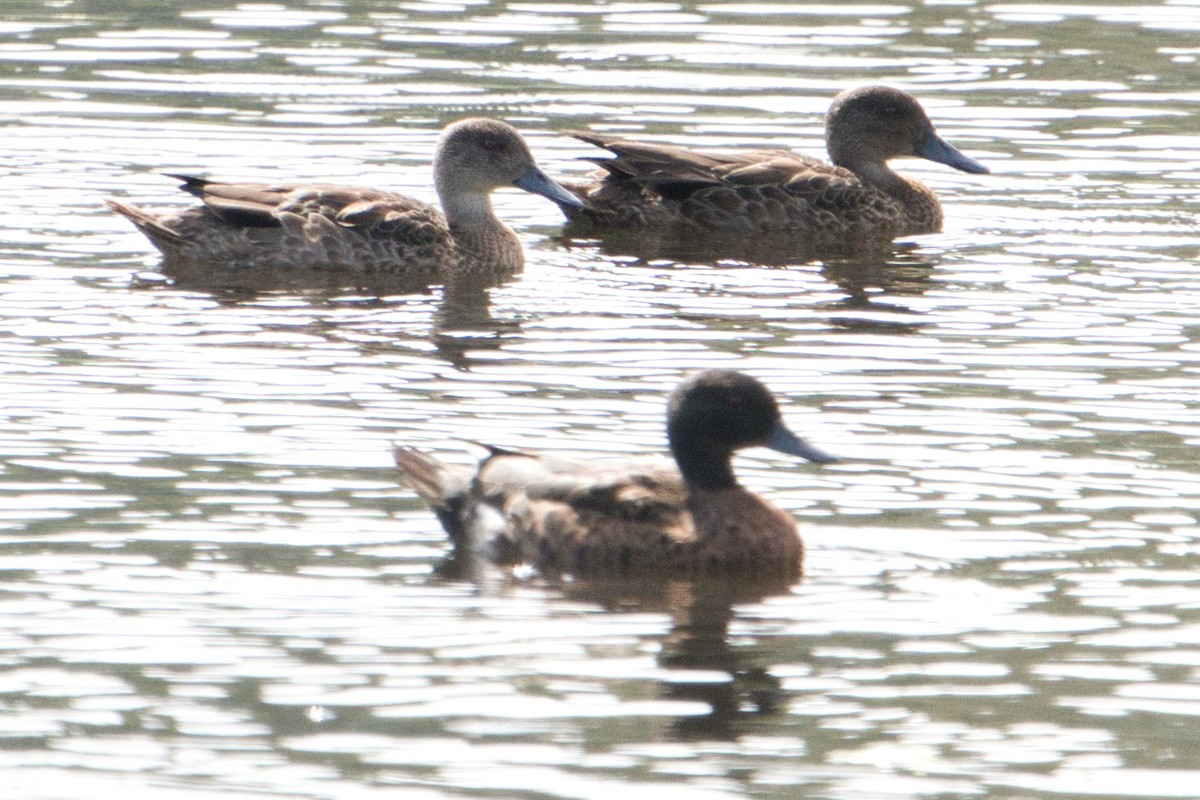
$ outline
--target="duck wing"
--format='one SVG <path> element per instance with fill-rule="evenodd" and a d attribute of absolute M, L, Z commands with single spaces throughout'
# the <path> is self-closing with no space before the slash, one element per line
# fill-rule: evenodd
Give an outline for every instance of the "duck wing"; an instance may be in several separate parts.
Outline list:
<path fill-rule="evenodd" d="M 694 528 L 687 506 L 688 492 L 674 463 L 662 458 L 621 460 L 601 464 L 527 454 L 492 448 L 476 468 L 446 465 L 415 449 L 399 446 L 393 451 L 401 480 L 432 507 L 456 548 L 504 563 L 530 563 L 549 571 L 612 574 L 670 565 L 679 544 L 694 540 Z"/>
<path fill-rule="evenodd" d="M 573 133 L 578 138 L 609 150 L 614 157 L 590 159 L 604 170 L 589 184 L 578 187 L 590 206 L 585 212 L 563 209 L 569 219 L 606 228 L 685 227 L 718 237 L 725 235 L 778 231 L 804 232 L 807 241 L 823 239 L 841 243 L 850 230 L 880 229 L 880 235 L 889 238 L 897 233 L 898 207 L 887 195 L 867 185 L 852 171 L 785 150 L 764 150 L 735 153 L 707 153 L 674 146 L 612 139 L 590 134 Z"/>
<path fill-rule="evenodd" d="M 693 180 L 701 182 L 712 182 L 720 168 L 730 165 L 740 165 L 746 163 L 746 154 L 730 154 L 704 153 L 677 146 L 608 138 L 584 131 L 566 131 L 573 137 L 611 152 L 616 158 L 587 158 L 615 177 L 639 179 L 655 176 L 674 176 L 682 180 Z"/>
<path fill-rule="evenodd" d="M 573 137 L 610 151 L 616 157 L 587 159 L 603 168 L 613 180 L 631 180 L 656 191 L 666 198 L 678 200 L 703 189 L 725 186 L 782 186 L 792 182 L 798 174 L 837 169 L 819 160 L 780 149 L 729 153 L 710 153 L 669 145 L 606 138 L 588 132 L 568 131 Z"/>
<path fill-rule="evenodd" d="M 687 506 L 688 492 L 674 464 L 664 459 L 637 459 L 598 464 L 508 454 L 491 458 L 477 474 L 475 495 L 490 505 L 504 524 L 497 551 L 508 553 L 511 560 L 531 562 L 543 571 L 609 575 L 670 567 L 678 559 L 681 545 L 695 540 L 695 529 Z"/>
<path fill-rule="evenodd" d="M 446 235 L 446 225 L 440 211 L 427 204 L 401 194 L 374 189 L 320 184 L 286 183 L 271 184 L 221 183 L 186 175 L 170 175 L 184 182 L 180 188 L 198 198 L 222 221 L 237 227 L 284 227 L 289 214 L 308 220 L 322 217 L 342 228 L 375 229 L 392 235 L 404 234 L 404 239 L 416 243 L 442 241 Z"/>
<path fill-rule="evenodd" d="M 475 478 L 476 497 L 507 510 L 517 498 L 536 502 L 560 504 L 580 513 L 634 522 L 654 523 L 673 519 L 686 504 L 687 492 L 676 467 L 664 459 L 633 459 L 597 464 L 511 453 L 491 456 Z"/>
<path fill-rule="evenodd" d="M 244 183 L 220 183 L 193 176 L 169 173 L 168 176 L 182 181 L 180 189 L 198 198 L 219 218 L 227 223 L 241 227 L 279 227 L 281 223 L 274 213 L 286 200 L 288 195 L 297 186 L 286 184 L 268 185 Z"/>

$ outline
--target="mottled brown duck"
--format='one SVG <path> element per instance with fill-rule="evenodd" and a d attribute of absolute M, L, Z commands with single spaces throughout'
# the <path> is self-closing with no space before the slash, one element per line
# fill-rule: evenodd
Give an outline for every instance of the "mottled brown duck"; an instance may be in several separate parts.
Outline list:
<path fill-rule="evenodd" d="M 674 463 L 662 458 L 624 460 L 616 463 L 568 460 L 495 449 L 476 467 L 447 466 L 412 448 L 396 446 L 394 453 L 401 480 L 431 506 L 459 552 L 475 553 L 503 563 L 530 563 L 544 572 L 606 577 L 653 574 L 746 576 L 764 580 L 796 580 L 801 576 L 803 548 L 793 517 L 738 484 L 730 462 L 735 450 L 758 445 L 823 464 L 836 460 L 795 435 L 784 425 L 774 396 L 760 381 L 734 370 L 711 370 L 696 374 L 674 389 L 667 407 L 667 434 Z"/>
<path fill-rule="evenodd" d="M 900 89 L 871 85 L 837 94 L 826 117 L 826 144 L 832 164 L 782 149 L 739 153 L 706 153 L 668 145 L 625 140 L 587 132 L 567 131 L 570 135 L 610 151 L 614 157 L 590 159 L 602 168 L 587 182 L 569 187 L 587 206 L 559 203 L 575 230 L 602 232 L 608 230 L 667 229 L 718 234 L 783 234 L 799 239 L 844 240 L 849 237 L 892 238 L 941 230 L 943 211 L 935 193 L 918 181 L 900 175 L 888 166 L 890 158 L 921 157 L 970 173 L 985 174 L 990 170 L 940 138 L 918 100 Z"/>
<path fill-rule="evenodd" d="M 172 175 L 184 182 L 180 189 L 201 199 L 202 204 L 176 212 L 153 213 L 114 199 L 106 201 L 110 208 L 128 218 L 171 262 L 212 264 L 235 268 L 293 270 L 335 270 L 353 273 L 397 274 L 434 277 L 447 273 L 484 272 L 493 273 L 516 272 L 523 264 L 523 251 L 515 234 L 495 216 L 490 199 L 492 190 L 511 185 L 550 198 L 564 207 L 581 206 L 581 202 L 539 169 L 523 138 L 511 125 L 494 119 L 474 118 L 453 123 L 441 133 L 433 162 L 435 185 L 443 210 L 403 195 L 376 189 L 303 183 L 255 184 L 218 183 L 195 177 Z"/>

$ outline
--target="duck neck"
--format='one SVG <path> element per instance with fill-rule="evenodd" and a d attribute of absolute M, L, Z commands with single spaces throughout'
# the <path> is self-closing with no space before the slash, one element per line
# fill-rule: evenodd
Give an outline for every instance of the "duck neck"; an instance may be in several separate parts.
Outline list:
<path fill-rule="evenodd" d="M 850 161 L 846 163 L 834 162 L 852 171 L 864 182 L 890 195 L 897 197 L 903 196 L 909 190 L 909 182 L 889 167 L 886 162 L 879 161 L 861 162 Z"/>
<path fill-rule="evenodd" d="M 738 486 L 732 467 L 732 454 L 726 450 L 718 451 L 697 443 L 678 440 L 671 442 L 671 449 L 686 484 L 691 491 L 712 491 L 735 488 Z"/>
<path fill-rule="evenodd" d="M 943 218 L 941 206 L 933 192 L 921 182 L 904 177 L 890 169 L 885 162 L 841 164 L 852 171 L 865 183 L 887 194 L 903 209 L 905 222 L 896 235 L 904 235 L 934 232 L 941 230 Z"/>
<path fill-rule="evenodd" d="M 439 183 L 439 193 L 445 218 L 456 247 L 474 269 L 482 268 L 505 271 L 519 269 L 522 265 L 523 257 L 519 242 L 513 232 L 498 219 L 493 210 L 489 194 L 485 192 L 442 191 Z"/>
<path fill-rule="evenodd" d="M 446 220 L 451 229 L 475 229 L 502 226 L 501 222 L 495 215 L 488 192 L 459 190 L 450 192 L 443 186 L 443 182 L 439 181 L 438 194 Z"/>

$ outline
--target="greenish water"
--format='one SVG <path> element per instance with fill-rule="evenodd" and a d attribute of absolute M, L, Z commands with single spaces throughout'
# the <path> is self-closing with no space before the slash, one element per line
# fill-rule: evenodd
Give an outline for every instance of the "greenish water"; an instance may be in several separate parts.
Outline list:
<path fill-rule="evenodd" d="M 1196 4 L 984 4 L 193 2 L 6 2 L 0 17 L 0 795 L 23 800 L 249 798 L 927 798 L 1192 797 L 1200 796 L 1200 569 L 1198 166 Z M 482 297 L 443 299 L 441 289 L 383 295 L 333 286 L 215 286 L 164 279 L 148 243 L 101 204 L 109 194 L 164 208 L 187 202 L 160 171 L 267 180 L 289 177 L 390 187 L 432 200 L 428 163 L 439 127 L 464 115 L 496 115 L 518 125 L 551 175 L 580 177 L 596 151 L 558 131 L 594 127 L 712 148 L 785 147 L 820 155 L 823 112 L 838 89 L 880 81 L 916 93 L 945 137 L 994 171 L 970 176 L 922 161 L 898 165 L 936 188 L 946 207 L 946 232 L 901 243 L 888 259 L 761 266 L 589 240 L 560 243 L 558 210 L 531 194 L 499 192 L 495 205 L 527 246 L 525 273 Z M 794 429 L 847 461 L 818 469 L 752 450 L 737 462 L 745 481 L 799 518 L 809 550 L 806 582 L 782 595 L 675 584 L 654 587 L 558 585 L 520 574 L 455 575 L 434 517 L 393 479 L 388 443 L 402 439 L 453 461 L 469 458 L 458 440 L 593 454 L 661 451 L 664 395 L 687 370 L 735 365 L 773 386 Z"/>

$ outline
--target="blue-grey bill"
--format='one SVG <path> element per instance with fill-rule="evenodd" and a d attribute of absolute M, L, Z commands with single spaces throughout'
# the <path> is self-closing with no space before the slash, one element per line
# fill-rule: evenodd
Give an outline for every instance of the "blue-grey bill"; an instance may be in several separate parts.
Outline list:
<path fill-rule="evenodd" d="M 775 451 L 800 457 L 816 463 L 833 463 L 839 460 L 835 457 L 810 444 L 789 430 L 783 424 L 777 424 L 767 439 L 762 445 Z"/>
<path fill-rule="evenodd" d="M 923 144 L 918 148 L 916 154 L 929 160 L 944 164 L 964 172 L 976 174 L 989 174 L 991 169 L 962 153 L 935 133 L 930 133 Z"/>
<path fill-rule="evenodd" d="M 559 204 L 583 209 L 587 206 L 576 196 L 549 177 L 535 166 L 531 166 L 525 173 L 513 183 L 517 186 L 525 190 L 545 197 Z"/>

